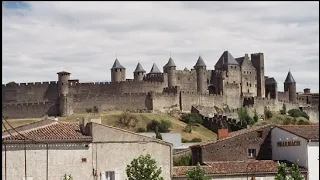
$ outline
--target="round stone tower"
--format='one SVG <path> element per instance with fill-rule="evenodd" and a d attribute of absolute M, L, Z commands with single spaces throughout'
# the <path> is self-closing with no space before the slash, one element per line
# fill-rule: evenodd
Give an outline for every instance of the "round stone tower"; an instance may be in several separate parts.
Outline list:
<path fill-rule="evenodd" d="M 284 91 L 289 93 L 289 101 L 292 102 L 296 103 L 297 98 L 296 89 L 296 83 L 290 71 L 289 71 L 285 80 L 284 85 Z"/>
<path fill-rule="evenodd" d="M 64 71 L 56 73 L 58 74 L 58 78 L 59 96 L 59 114 L 62 116 L 67 116 L 70 114 L 69 111 L 68 92 L 69 94 L 69 85 L 68 81 L 70 80 L 70 73 L 68 72 L 67 72 Z"/>
<path fill-rule="evenodd" d="M 134 72 L 134 81 L 142 81 L 146 72 L 140 63 L 138 63 L 136 68 Z"/>
<path fill-rule="evenodd" d="M 201 93 L 205 93 L 207 91 L 206 70 L 206 66 L 201 56 L 200 55 L 195 66 L 194 67 L 195 71 L 196 69 L 197 77 L 197 92 Z"/>
<path fill-rule="evenodd" d="M 125 70 L 126 70 L 120 63 L 118 59 L 115 59 L 115 61 L 111 69 L 111 82 L 116 82 L 125 81 L 126 77 L 126 75 Z"/>
<path fill-rule="evenodd" d="M 172 87 L 176 86 L 176 76 L 175 69 L 176 71 L 176 66 L 172 58 L 170 56 L 168 63 L 163 67 L 165 68 L 163 68 L 168 75 L 167 78 L 168 76 L 168 87 Z"/>

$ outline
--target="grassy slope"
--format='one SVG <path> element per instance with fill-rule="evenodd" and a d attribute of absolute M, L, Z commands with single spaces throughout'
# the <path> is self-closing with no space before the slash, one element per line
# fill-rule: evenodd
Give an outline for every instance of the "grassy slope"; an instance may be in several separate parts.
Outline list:
<path fill-rule="evenodd" d="M 272 118 L 269 119 L 264 121 L 260 121 L 257 123 L 255 124 L 257 125 L 274 124 L 282 125 L 285 123 L 283 123 L 285 119 L 290 119 L 290 121 L 294 119 L 294 118 L 288 115 L 276 114 L 275 112 L 272 117 Z M 303 117 L 297 117 L 297 123 L 300 120 L 307 121 L 305 122 L 310 122 L 309 120 Z"/>
<path fill-rule="evenodd" d="M 178 119 L 169 115 L 165 114 L 145 113 L 131 113 L 135 116 L 136 116 L 139 121 L 136 127 L 127 128 L 118 123 L 118 119 L 119 115 L 123 112 L 119 111 L 107 111 L 109 112 L 104 112 L 100 113 L 101 121 L 102 124 L 105 124 L 129 130 L 135 132 L 137 128 L 141 127 L 145 128 L 148 122 L 152 120 L 152 119 L 159 120 L 169 120 L 173 123 L 172 124 L 171 132 L 177 132 L 181 133 L 182 138 L 190 140 L 194 138 L 201 138 L 202 140 L 203 141 L 212 140 L 216 138 L 216 134 L 202 126 L 196 127 L 194 129 L 191 133 L 185 133 L 182 131 L 186 124 Z M 19 119 L 17 120 L 10 120 L 10 124 L 14 127 L 33 122 L 38 120 L 40 119 Z M 60 121 L 71 122 L 76 122 L 78 117 L 79 118 L 84 117 L 88 117 L 88 114 L 76 114 L 69 117 L 60 117 L 59 119 Z"/>

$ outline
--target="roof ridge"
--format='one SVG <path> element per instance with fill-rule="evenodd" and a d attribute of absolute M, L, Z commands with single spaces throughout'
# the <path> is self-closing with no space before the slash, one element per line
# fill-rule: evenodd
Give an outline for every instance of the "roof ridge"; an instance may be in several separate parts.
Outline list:
<path fill-rule="evenodd" d="M 197 144 L 189 147 L 201 146 L 205 146 L 210 144 L 219 142 L 230 139 L 231 138 L 237 137 L 237 136 L 246 134 L 263 128 L 275 126 L 271 124 L 267 124 L 267 125 L 260 126 L 256 126 L 244 129 L 238 130 L 240 131 L 244 131 L 237 134 L 235 133 L 239 131 L 237 131 L 231 132 L 235 134 L 231 136 L 228 136 L 224 138 L 218 140 L 206 142 L 202 144 Z M 246 130 L 248 131 L 245 131 Z"/>

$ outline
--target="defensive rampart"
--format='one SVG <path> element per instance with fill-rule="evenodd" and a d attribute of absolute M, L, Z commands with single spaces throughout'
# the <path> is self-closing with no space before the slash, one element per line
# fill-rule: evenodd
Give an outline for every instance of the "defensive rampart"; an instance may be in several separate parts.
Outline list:
<path fill-rule="evenodd" d="M 39 118 L 45 116 L 43 115 L 56 116 L 58 115 L 58 109 L 54 102 L 40 102 L 38 103 L 15 103 L 2 105 L 2 115 L 9 118 L 9 119 L 24 118 Z"/>

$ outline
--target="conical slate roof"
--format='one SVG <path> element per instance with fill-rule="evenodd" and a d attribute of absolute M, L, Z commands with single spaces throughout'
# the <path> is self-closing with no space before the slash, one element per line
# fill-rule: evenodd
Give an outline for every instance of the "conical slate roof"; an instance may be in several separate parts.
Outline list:
<path fill-rule="evenodd" d="M 220 66 L 224 64 L 231 65 L 239 65 L 239 64 L 235 59 L 228 51 L 224 51 L 220 58 L 219 59 L 215 66 Z"/>
<path fill-rule="evenodd" d="M 161 73 L 161 72 L 155 63 L 154 63 L 150 71 L 150 73 Z"/>
<path fill-rule="evenodd" d="M 289 71 L 285 80 L 285 83 L 296 83 L 290 71 Z"/>
<path fill-rule="evenodd" d="M 168 63 L 163 67 L 176 67 L 176 66 L 172 58 L 170 56 Z"/>
<path fill-rule="evenodd" d="M 276 80 L 272 77 L 270 78 L 269 78 L 265 80 L 265 84 L 269 84 L 267 85 L 273 84 L 277 84 Z"/>
<path fill-rule="evenodd" d="M 140 63 L 138 63 L 134 72 L 135 73 L 141 72 L 145 73 L 146 72 Z"/>
<path fill-rule="evenodd" d="M 111 69 L 125 69 L 120 63 L 118 59 L 115 59 L 114 63 Z"/>
<path fill-rule="evenodd" d="M 193 67 L 206 67 L 206 66 L 201 56 L 200 55 L 195 66 Z"/>

